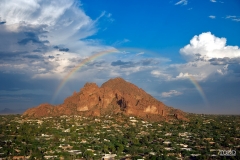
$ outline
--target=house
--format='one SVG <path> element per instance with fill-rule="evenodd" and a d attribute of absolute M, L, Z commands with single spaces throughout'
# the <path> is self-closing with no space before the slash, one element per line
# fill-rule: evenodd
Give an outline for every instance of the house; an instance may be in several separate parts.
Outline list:
<path fill-rule="evenodd" d="M 60 144 L 59 148 L 62 148 L 63 150 L 72 149 L 74 147 L 69 145 L 69 144 Z"/>
<path fill-rule="evenodd" d="M 81 139 L 83 140 L 79 143 L 87 143 L 87 142 L 85 139 Z"/>
<path fill-rule="evenodd" d="M 129 120 L 132 122 L 138 122 L 138 120 L 132 119 L 133 120 Z"/>
<path fill-rule="evenodd" d="M 193 149 L 191 148 L 181 148 L 181 150 L 191 151 Z"/>
<path fill-rule="evenodd" d="M 181 146 L 185 148 L 189 146 L 186 144 L 178 144 Z"/>
<path fill-rule="evenodd" d="M 182 157 L 181 153 L 177 154 L 179 153 L 168 153 L 167 156 Z"/>
<path fill-rule="evenodd" d="M 187 137 L 190 133 L 186 132 L 182 133 L 179 133 L 179 136 L 183 137 Z"/>
<path fill-rule="evenodd" d="M 82 154 L 83 153 L 79 150 L 69 150 L 68 152 L 71 154 L 78 155 L 78 154 Z"/>
<path fill-rule="evenodd" d="M 156 155 L 156 153 L 154 152 L 149 152 L 150 155 Z"/>
<path fill-rule="evenodd" d="M 165 147 L 164 149 L 169 151 L 174 150 L 173 148 L 169 147 Z"/>
<path fill-rule="evenodd" d="M 102 158 L 102 160 L 114 160 L 114 157 L 117 155 L 115 154 L 105 154 Z"/>
<path fill-rule="evenodd" d="M 168 145 L 169 144 L 172 142 L 168 141 L 164 141 L 163 143 Z"/>
<path fill-rule="evenodd" d="M 171 133 L 166 133 L 165 136 L 171 136 L 173 134 Z"/>
<path fill-rule="evenodd" d="M 203 140 L 209 141 L 213 141 L 213 138 L 203 138 Z"/>
<path fill-rule="evenodd" d="M 70 132 L 70 129 L 67 129 L 62 132 Z"/>
<path fill-rule="evenodd" d="M 16 153 L 20 153 L 21 151 L 22 150 L 16 149 L 14 149 Z"/>
<path fill-rule="evenodd" d="M 58 157 L 55 155 L 51 156 L 44 156 L 45 159 L 54 159 Z"/>
<path fill-rule="evenodd" d="M 25 160 L 25 156 L 13 156 L 13 160 Z"/>
<path fill-rule="evenodd" d="M 200 154 L 191 154 L 191 157 L 196 157 L 202 155 Z"/>

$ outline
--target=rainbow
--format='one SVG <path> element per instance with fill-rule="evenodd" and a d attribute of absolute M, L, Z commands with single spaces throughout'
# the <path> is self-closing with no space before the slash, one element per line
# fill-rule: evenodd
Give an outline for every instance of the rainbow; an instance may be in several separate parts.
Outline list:
<path fill-rule="evenodd" d="M 109 49 L 111 50 L 106 50 L 93 55 L 88 58 L 85 59 L 71 70 L 62 80 L 55 92 L 51 102 L 54 102 L 56 98 L 62 89 L 63 87 L 71 76 L 77 71 L 81 68 L 86 64 L 91 61 L 97 59 L 97 58 L 108 54 L 113 53 L 119 52 L 119 50 L 115 49 Z"/>
<path fill-rule="evenodd" d="M 54 93 L 53 97 L 51 102 L 53 103 L 54 102 L 56 98 L 59 94 L 63 87 L 72 75 L 80 69 L 89 62 L 98 58 L 105 55 L 113 53 L 120 53 L 120 50 L 126 51 L 124 50 L 131 51 L 136 51 L 140 52 L 149 53 L 153 55 L 158 55 L 155 53 L 147 50 L 132 48 L 123 48 L 119 49 L 119 48 L 117 49 L 111 49 L 99 52 L 93 55 L 88 58 L 85 59 L 80 63 L 76 66 L 65 76 L 64 77 Z M 208 106 L 208 101 L 201 87 L 198 83 L 193 76 L 188 76 L 189 79 L 196 88 L 201 96 L 206 105 Z"/>
<path fill-rule="evenodd" d="M 126 51 L 135 52 L 139 52 L 139 53 L 143 52 L 144 53 L 148 53 L 148 54 L 157 56 L 158 54 L 151 51 L 145 50 L 146 49 L 132 48 L 120 48 L 116 49 L 111 49 L 99 52 L 98 53 L 93 55 L 88 58 L 87 58 L 84 60 L 79 64 L 75 67 L 65 76 L 64 77 L 58 86 L 55 92 L 54 93 L 53 97 L 51 101 L 52 103 L 54 102 L 56 98 L 59 94 L 63 87 L 71 76 L 77 71 L 83 67 L 84 65 L 93 60 L 97 59 L 97 58 L 108 54 L 122 52 L 122 53 Z"/>
<path fill-rule="evenodd" d="M 196 88 L 201 96 L 204 102 L 207 106 L 209 106 L 208 101 L 201 87 L 194 77 L 192 76 L 188 76 L 189 79 Z"/>

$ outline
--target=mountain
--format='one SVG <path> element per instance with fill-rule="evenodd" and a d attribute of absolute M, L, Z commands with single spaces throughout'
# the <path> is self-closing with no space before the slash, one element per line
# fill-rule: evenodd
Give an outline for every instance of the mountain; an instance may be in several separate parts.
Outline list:
<path fill-rule="evenodd" d="M 23 113 L 23 116 L 28 117 L 34 117 L 36 118 L 48 116 L 74 115 L 91 116 L 98 116 L 118 114 L 118 113 L 128 115 L 134 116 L 148 120 L 159 121 L 167 121 L 173 119 L 187 120 L 183 111 L 169 107 L 168 107 L 161 102 L 157 100 L 143 90 L 139 88 L 133 84 L 128 82 L 121 78 L 115 78 L 107 81 L 108 82 L 103 83 L 101 87 L 99 87 L 94 83 L 86 83 L 82 89 L 78 92 L 74 92 L 72 96 L 66 98 L 62 104 L 55 106 L 47 103 L 39 105 L 38 107 L 28 109 L 28 110 Z"/>
<path fill-rule="evenodd" d="M 0 114 L 2 115 L 9 114 L 17 114 L 17 112 L 8 108 L 4 108 L 3 110 L 0 110 Z"/>

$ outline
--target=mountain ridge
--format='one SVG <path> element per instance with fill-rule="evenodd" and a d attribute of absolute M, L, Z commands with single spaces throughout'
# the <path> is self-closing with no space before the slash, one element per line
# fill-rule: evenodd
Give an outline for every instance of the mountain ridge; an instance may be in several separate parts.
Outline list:
<path fill-rule="evenodd" d="M 97 116 L 117 114 L 121 113 L 127 115 L 135 116 L 143 119 L 157 121 L 167 121 L 172 119 L 181 120 L 187 120 L 183 111 L 167 106 L 153 97 L 142 89 L 131 83 L 126 81 L 118 76 L 117 78 L 111 79 L 104 83 L 100 87 L 95 83 L 86 83 L 83 88 L 80 89 L 80 92 L 75 92 L 64 100 L 63 104 L 57 105 L 56 106 L 46 103 L 38 106 L 34 108 L 29 109 L 23 113 L 23 116 L 28 117 L 34 117 L 36 118 L 50 116 L 72 115 L 91 116 Z"/>

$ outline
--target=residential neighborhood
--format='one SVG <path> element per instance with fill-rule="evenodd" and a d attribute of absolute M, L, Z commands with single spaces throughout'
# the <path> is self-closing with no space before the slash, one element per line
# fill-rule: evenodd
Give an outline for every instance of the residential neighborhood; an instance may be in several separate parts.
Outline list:
<path fill-rule="evenodd" d="M 181 160 L 188 159 L 240 159 L 240 116 L 212 115 L 188 114 L 189 121 L 150 122 L 134 117 L 129 117 L 122 114 L 111 116 L 108 115 L 100 117 L 65 116 L 57 117 L 46 117 L 38 119 L 29 119 L 20 115 L 2 115 L 0 118 L 0 159 L 54 159 L 58 160 L 69 159 L 101 159 L 105 160 L 116 159 L 173 159 Z M 221 150 L 226 151 L 236 151 L 235 155 L 220 156 L 219 153 Z"/>

